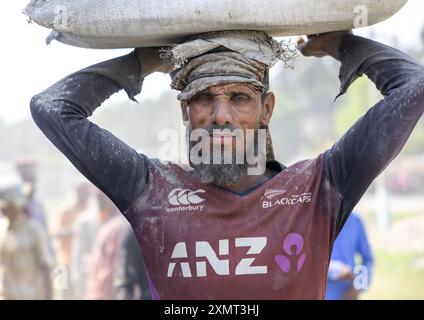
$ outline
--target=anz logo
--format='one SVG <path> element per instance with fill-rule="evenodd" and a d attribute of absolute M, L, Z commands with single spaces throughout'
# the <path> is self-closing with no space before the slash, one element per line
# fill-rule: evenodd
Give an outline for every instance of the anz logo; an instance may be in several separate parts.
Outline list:
<path fill-rule="evenodd" d="M 176 276 L 176 269 L 181 270 L 182 277 L 186 278 L 201 277 L 207 277 L 207 262 L 211 267 L 216 275 L 225 276 L 234 275 L 238 276 L 245 275 L 256 275 L 268 273 L 268 265 L 255 265 L 256 258 L 262 254 L 267 245 L 267 237 L 247 237 L 245 238 L 236 238 L 233 245 L 237 248 L 245 248 L 246 258 L 241 258 L 233 270 L 230 270 L 230 259 L 231 259 L 229 247 L 230 243 L 229 239 L 219 240 L 219 246 L 218 253 L 214 251 L 209 242 L 203 241 L 199 241 L 195 242 L 195 269 L 188 261 L 189 257 L 186 242 L 180 242 L 175 245 L 167 271 L 167 277 L 171 278 Z M 286 274 L 293 273 L 298 273 L 303 270 L 307 256 L 305 252 L 305 239 L 300 233 L 290 233 L 285 236 L 280 247 L 270 249 L 277 253 L 274 257 L 274 266 L 278 266 L 282 273 Z M 232 262 L 231 265 L 236 265 Z"/>
<path fill-rule="evenodd" d="M 183 262 L 189 259 L 186 242 L 180 242 L 175 245 L 171 258 L 174 262 L 169 262 L 167 273 L 168 278 L 173 277 L 176 266 L 179 264 L 184 278 L 199 277 L 207 277 L 207 261 L 197 261 L 195 270 L 192 270 L 188 262 Z M 225 276 L 230 274 L 230 259 L 219 259 L 216 253 L 208 242 L 204 241 L 198 241 L 195 245 L 195 252 L 196 258 L 201 258 L 201 260 L 207 260 L 217 275 Z M 257 237 L 253 238 L 235 238 L 235 247 L 247 247 L 246 254 L 251 255 L 259 255 L 267 245 L 267 237 Z M 252 266 L 256 259 L 252 257 L 241 259 L 233 272 L 236 275 L 268 274 L 268 266 Z M 219 256 L 229 256 L 229 239 L 219 240 Z"/>

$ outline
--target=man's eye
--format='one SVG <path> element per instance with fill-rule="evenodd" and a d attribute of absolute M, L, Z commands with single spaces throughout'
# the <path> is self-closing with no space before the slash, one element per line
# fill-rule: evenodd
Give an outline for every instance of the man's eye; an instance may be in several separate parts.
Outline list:
<path fill-rule="evenodd" d="M 244 94 L 237 94 L 232 97 L 232 100 L 237 103 L 245 103 L 249 101 L 249 96 L 248 96 Z"/>
<path fill-rule="evenodd" d="M 203 104 L 208 103 L 212 100 L 211 96 L 206 94 L 201 94 L 194 98 L 194 100 L 195 102 Z"/>

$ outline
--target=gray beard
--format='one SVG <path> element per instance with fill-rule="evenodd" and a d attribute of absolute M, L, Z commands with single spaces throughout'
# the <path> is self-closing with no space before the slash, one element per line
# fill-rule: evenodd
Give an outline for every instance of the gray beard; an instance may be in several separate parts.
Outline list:
<path fill-rule="evenodd" d="M 194 164 L 190 162 L 193 169 L 192 174 L 199 179 L 201 183 L 210 184 L 214 184 L 221 187 L 225 187 L 241 183 L 246 176 L 248 176 L 248 170 L 250 166 L 246 159 L 246 153 L 244 154 L 245 160 L 243 164 L 237 164 L 235 151 L 231 153 L 231 165 L 224 159 L 230 155 L 222 153 L 220 164 L 212 164 L 211 160 L 209 164 L 202 163 L 198 164 Z M 257 155 L 258 143 L 255 138 L 253 147 Z M 189 151 L 196 142 L 192 142 L 188 141 Z M 188 138 L 189 129 L 186 133 Z M 261 156 L 266 158 L 266 154 Z"/>
<path fill-rule="evenodd" d="M 250 166 L 247 162 L 246 158 L 246 154 L 244 155 L 245 159 L 243 164 L 238 164 L 236 160 L 237 159 L 235 151 L 230 155 L 222 153 L 220 161 L 220 164 L 213 164 L 211 158 L 209 163 L 191 164 L 193 170 L 192 174 L 199 179 L 201 183 L 210 184 L 214 184 L 218 186 L 225 187 L 238 184 L 242 182 L 244 178 L 248 175 L 248 169 Z M 231 164 L 228 163 L 228 157 L 232 158 L 231 159 Z M 256 141 L 254 148 L 258 149 L 257 148 Z"/>
<path fill-rule="evenodd" d="M 223 165 L 215 164 L 200 164 L 193 167 L 193 174 L 203 183 L 209 184 L 210 183 L 223 187 L 237 184 L 242 182 L 242 180 L 247 176 L 247 172 L 248 164 L 221 164 Z"/>

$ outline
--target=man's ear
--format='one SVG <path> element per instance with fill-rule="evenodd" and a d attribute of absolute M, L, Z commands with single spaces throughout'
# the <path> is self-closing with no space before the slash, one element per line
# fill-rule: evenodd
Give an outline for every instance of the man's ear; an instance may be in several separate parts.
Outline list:
<path fill-rule="evenodd" d="M 189 119 L 188 110 L 188 106 L 187 102 L 181 100 L 180 105 L 182 113 L 182 119 L 184 124 L 188 123 Z"/>
<path fill-rule="evenodd" d="M 268 92 L 270 93 L 267 93 L 265 98 L 263 102 L 263 108 L 261 118 L 261 123 L 264 125 L 269 125 L 273 112 L 275 104 L 275 96 L 273 92 Z"/>

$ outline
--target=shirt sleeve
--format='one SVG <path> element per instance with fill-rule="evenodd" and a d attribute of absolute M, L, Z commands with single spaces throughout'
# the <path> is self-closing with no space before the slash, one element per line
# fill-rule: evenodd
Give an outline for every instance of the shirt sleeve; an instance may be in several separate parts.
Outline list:
<path fill-rule="evenodd" d="M 337 234 L 341 229 L 350 213 L 373 181 L 400 152 L 423 113 L 424 107 L 424 67 L 402 52 L 374 41 L 353 35 L 346 35 L 342 42 L 340 49 L 340 59 L 342 63 L 340 71 L 341 89 L 340 95 L 346 92 L 347 88 L 359 77 L 365 74 L 370 80 L 374 82 L 378 90 L 383 94 L 384 98 L 374 106 L 349 129 L 347 133 L 324 154 L 324 168 L 325 176 L 341 195 L 342 199 L 341 207 L 337 219 Z"/>
<path fill-rule="evenodd" d="M 32 116 L 35 122 L 46 136 L 72 163 L 81 173 L 108 196 L 123 213 L 142 192 L 147 182 L 148 172 L 148 158 L 140 154 L 106 130 L 89 121 L 88 117 L 107 99 L 113 94 L 124 88 L 130 99 L 134 100 L 134 96 L 140 92 L 143 80 L 140 75 L 140 65 L 134 52 L 125 56 L 103 62 L 72 74 L 59 81 L 43 92 L 33 97 L 30 104 Z"/>

